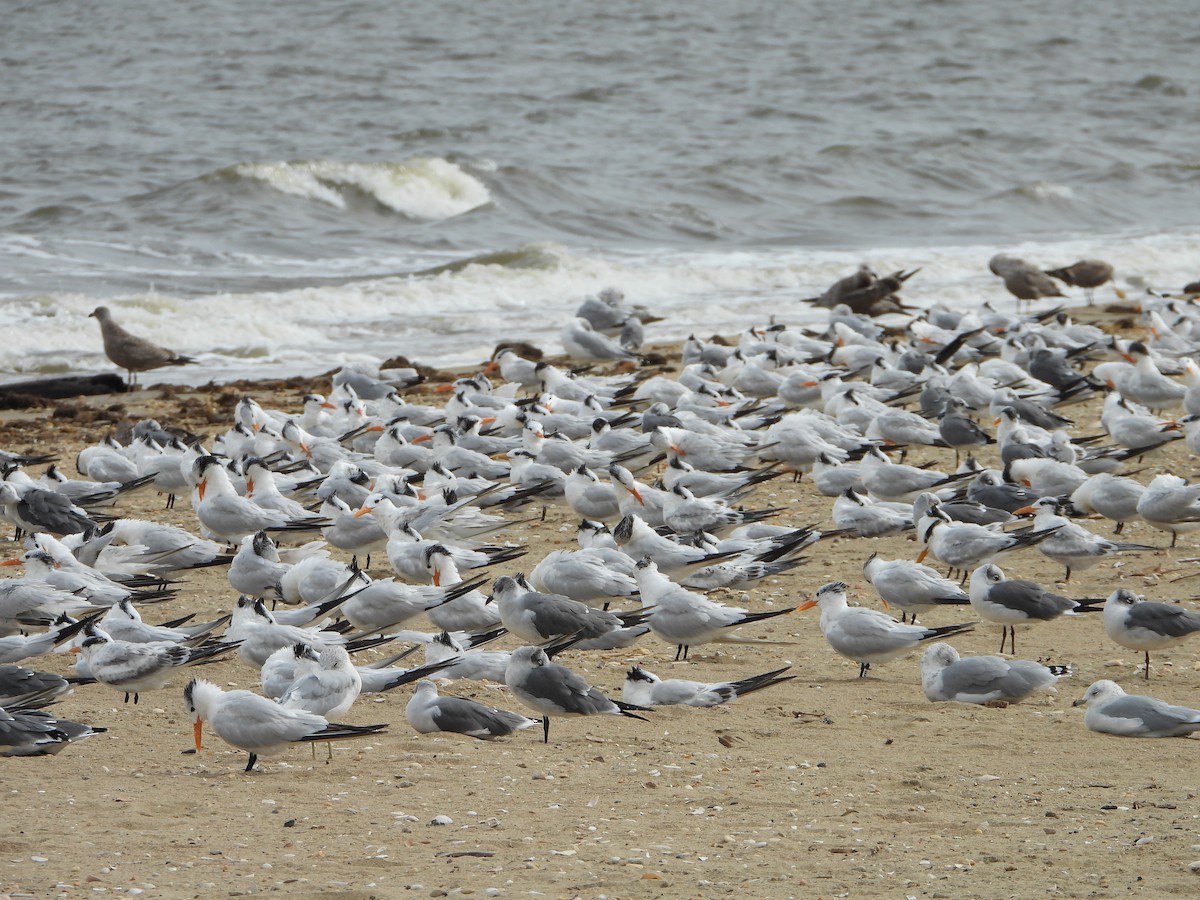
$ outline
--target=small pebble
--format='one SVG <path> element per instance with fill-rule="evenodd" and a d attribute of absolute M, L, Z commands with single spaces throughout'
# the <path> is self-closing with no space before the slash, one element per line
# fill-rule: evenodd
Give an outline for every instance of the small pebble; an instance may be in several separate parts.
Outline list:
<path fill-rule="evenodd" d="M 453 820 L 449 816 L 443 815 L 437 815 L 428 823 L 432 826 L 440 826 L 453 824 Z"/>

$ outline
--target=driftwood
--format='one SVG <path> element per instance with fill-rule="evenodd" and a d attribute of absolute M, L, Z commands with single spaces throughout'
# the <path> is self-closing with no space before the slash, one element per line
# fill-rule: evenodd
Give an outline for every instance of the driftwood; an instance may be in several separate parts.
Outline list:
<path fill-rule="evenodd" d="M 114 373 L 105 373 L 88 376 L 69 375 L 0 384 L 0 398 L 21 397 L 38 397 L 48 399 L 59 399 L 83 395 L 95 395 L 126 392 L 128 387 L 124 379 Z"/>

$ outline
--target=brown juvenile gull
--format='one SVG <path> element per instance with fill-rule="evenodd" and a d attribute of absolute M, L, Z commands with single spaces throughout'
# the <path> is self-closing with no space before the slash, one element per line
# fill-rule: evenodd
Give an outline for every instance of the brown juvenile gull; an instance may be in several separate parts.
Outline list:
<path fill-rule="evenodd" d="M 1059 297 L 1064 296 L 1051 278 L 1040 270 L 1021 259 L 1001 254 L 993 257 L 989 262 L 989 269 L 1004 280 L 1006 289 L 1020 301 L 1035 301 L 1045 297 Z"/>
<path fill-rule="evenodd" d="M 1045 274 L 1074 287 L 1084 288 L 1089 307 L 1094 301 L 1094 289 L 1110 281 L 1114 274 L 1113 266 L 1101 260 L 1084 259 L 1064 268 L 1045 270 Z M 1119 297 L 1124 295 L 1118 290 Z"/>
<path fill-rule="evenodd" d="M 101 328 L 105 353 L 110 360 L 128 372 L 130 385 L 136 384 L 136 373 L 170 365 L 183 365 L 195 363 L 194 359 L 169 350 L 128 332 L 112 318 L 110 310 L 104 306 L 99 306 L 88 316 L 97 318 Z"/>

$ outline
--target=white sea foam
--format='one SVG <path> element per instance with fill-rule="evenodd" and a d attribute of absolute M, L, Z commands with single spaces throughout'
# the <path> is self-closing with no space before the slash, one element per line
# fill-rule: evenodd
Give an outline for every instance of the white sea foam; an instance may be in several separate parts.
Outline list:
<path fill-rule="evenodd" d="M 239 164 L 232 169 L 238 176 L 259 181 L 279 191 L 345 209 L 351 193 L 358 192 L 395 211 L 412 218 L 436 220 L 454 217 L 486 204 L 491 200 L 487 186 L 454 163 L 438 157 L 417 158 L 395 163 L 367 163 L 324 160 Z"/>
<path fill-rule="evenodd" d="M 866 261 L 879 273 L 920 267 L 902 294 L 915 307 L 942 303 L 962 308 L 988 303 L 1011 310 L 1015 301 L 985 266 L 992 253 L 1007 252 L 1049 269 L 1092 256 L 1113 262 L 1120 286 L 1149 286 L 1171 290 L 1195 278 L 1194 260 L 1200 256 L 1200 235 L 1161 235 L 1149 237 L 990 246 L 880 249 L 864 253 L 795 249 L 734 252 L 663 251 L 618 257 L 581 255 L 552 244 L 529 248 L 542 264 L 536 268 L 477 264 L 431 276 L 370 279 L 282 291 L 178 297 L 153 291 L 105 300 L 118 320 L 133 332 L 201 360 L 198 367 L 160 370 L 152 377 L 194 383 L 258 375 L 315 374 L 352 361 L 378 362 L 395 355 L 439 365 L 471 365 L 486 359 L 499 339 L 525 338 L 553 352 L 559 351 L 558 330 L 585 295 L 613 285 L 666 318 L 646 328 L 648 340 L 677 340 L 690 334 L 730 334 L 771 320 L 798 325 L 824 322 L 825 313 L 801 302 Z M 79 293 L 14 297 L 5 302 L 10 338 L 0 346 L 0 372 L 17 373 L 112 369 L 101 353 L 96 323 L 87 318 L 97 300 Z M 1101 288 L 1097 300 L 1110 303 L 1116 296 Z"/>

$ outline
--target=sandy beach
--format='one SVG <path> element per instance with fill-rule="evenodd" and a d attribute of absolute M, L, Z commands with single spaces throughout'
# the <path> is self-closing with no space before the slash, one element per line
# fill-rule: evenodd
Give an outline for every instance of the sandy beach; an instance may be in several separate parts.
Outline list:
<path fill-rule="evenodd" d="M 832 653 L 811 610 L 746 627 L 741 634 L 769 642 L 697 646 L 686 663 L 672 663 L 675 650 L 652 636 L 626 651 L 565 655 L 561 660 L 613 695 L 633 663 L 669 677 L 720 681 L 791 665 L 795 680 L 715 709 L 662 708 L 642 722 L 618 717 L 555 720 L 548 746 L 535 728 L 494 743 L 412 733 L 402 714 L 411 689 L 361 698 L 344 721 L 391 724 L 381 737 L 336 744 L 332 761 L 299 746 L 243 775 L 246 758 L 208 731 L 201 754 L 185 755 L 193 740 L 181 693 L 187 676 L 126 706 L 118 692 L 100 685 L 80 686 L 53 709 L 109 730 L 53 757 L 2 760 L 7 827 L 0 839 L 0 897 L 44 897 L 131 893 L 159 897 L 338 894 L 349 897 L 444 896 L 1037 897 L 1193 896 L 1200 887 L 1200 842 L 1196 799 L 1200 786 L 1195 740 L 1133 740 L 1089 733 L 1071 702 L 1099 677 L 1179 704 L 1200 707 L 1200 640 L 1152 654 L 1152 680 L 1143 682 L 1140 655 L 1110 642 L 1097 615 L 1070 617 L 1017 631 L 1020 657 L 1075 666 L 1059 691 L 1000 709 L 925 701 L 916 652 L 857 678 L 857 664 Z M 247 392 L 267 406 L 298 410 L 305 390 L 327 391 L 328 378 L 202 389 L 172 388 L 61 403 L 55 410 L 8 412 L 0 425 L 0 448 L 56 454 L 67 472 L 77 452 L 130 418 L 151 417 L 211 435 L 229 426 L 233 404 Z M 880 606 L 861 569 L 868 554 L 915 559 L 916 547 L 908 537 L 824 540 L 809 550 L 809 563 L 744 591 L 715 591 L 715 598 L 759 610 L 796 606 L 827 581 L 845 580 L 859 605 Z M 1176 548 L 1124 554 L 1076 576 L 1061 591 L 1073 597 L 1104 597 L 1120 585 L 1156 600 L 1193 600 L 1200 580 L 1175 580 L 1196 571 L 1197 537 L 1183 537 Z M 192 611 L 202 620 L 229 610 L 236 597 L 220 568 L 189 573 L 175 600 L 143 610 L 151 623 Z M 831 502 L 808 483 L 778 478 L 760 487 L 746 505 L 785 507 L 782 524 L 830 526 Z M 549 549 L 574 546 L 575 515 L 561 502 L 544 519 L 514 526 L 504 539 L 528 545 L 530 555 L 490 573 L 528 571 Z M 185 497 L 170 511 L 152 491 L 120 501 L 119 513 L 197 528 Z M 1008 574 L 1051 584 L 1063 570 L 1034 549 L 1008 558 Z M 1179 442 L 1138 465 L 1143 484 L 1161 470 L 1192 477 L 1195 465 Z M 205 668 L 204 676 L 223 686 L 258 690 L 258 672 L 235 659 Z M 457 681 L 446 692 L 527 713 L 505 689 Z M 985 623 L 951 643 L 963 654 L 996 653 L 1001 629 Z M 1135 522 L 1123 539 L 1165 548 L 1169 536 Z M 1094 433 L 1100 408 L 1095 404 L 1069 409 L 1079 433 Z M 923 622 L 938 625 L 974 619 L 968 607 L 930 612 Z M 30 668 L 67 673 L 66 655 L 25 661 Z M 943 451 L 914 453 L 916 461 L 953 465 Z M 391 574 L 381 554 L 371 573 Z M 0 555 L 16 557 L 20 545 L 7 543 Z M 1112 524 L 1096 520 L 1088 527 L 1107 534 Z"/>

